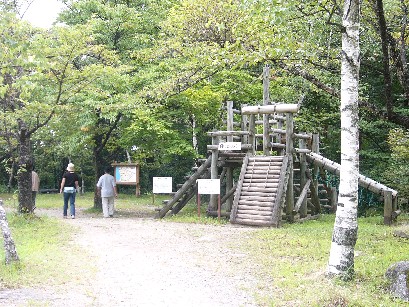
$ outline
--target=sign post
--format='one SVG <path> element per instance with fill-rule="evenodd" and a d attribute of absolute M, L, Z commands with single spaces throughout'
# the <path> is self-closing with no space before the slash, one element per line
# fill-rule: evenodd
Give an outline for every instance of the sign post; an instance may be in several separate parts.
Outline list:
<path fill-rule="evenodd" d="M 198 217 L 200 217 L 200 195 L 203 194 L 218 194 L 218 219 L 220 220 L 221 214 L 221 210 L 220 189 L 220 179 L 197 179 L 198 193 L 198 201 L 197 199 L 198 207 Z"/>
<path fill-rule="evenodd" d="M 155 194 L 171 194 L 172 192 L 172 177 L 153 177 L 153 194 L 152 192 L 153 198 L 153 206 L 155 202 Z"/>

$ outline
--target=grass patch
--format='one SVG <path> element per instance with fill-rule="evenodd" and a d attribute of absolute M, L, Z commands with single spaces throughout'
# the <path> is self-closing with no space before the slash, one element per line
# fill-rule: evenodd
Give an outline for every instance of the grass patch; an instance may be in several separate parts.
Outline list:
<path fill-rule="evenodd" d="M 78 248 L 72 241 L 71 234 L 76 230 L 72 227 L 62 223 L 58 219 L 45 217 L 38 217 L 34 215 L 18 215 L 14 213 L 7 214 L 8 221 L 20 260 L 20 262 L 12 265 L 5 265 L 5 256 L 3 247 L 0 250 L 0 288 L 7 287 L 25 287 L 46 285 L 51 284 L 56 285 L 68 282 L 81 276 L 81 272 L 90 272 L 92 266 L 89 262 L 86 253 Z"/>
<path fill-rule="evenodd" d="M 359 218 L 358 240 L 355 249 L 355 274 L 353 279 L 347 282 L 336 279 L 327 279 L 326 274 L 335 215 L 324 215 L 318 220 L 313 220 L 300 224 L 284 224 L 282 228 L 260 228 L 242 239 L 242 248 L 249 253 L 255 267 L 253 272 L 261 280 L 267 279 L 272 282 L 260 282 L 260 292 L 269 294 L 255 294 L 260 305 L 267 306 L 407 306 L 407 303 L 391 298 L 387 291 L 387 282 L 384 275 L 388 267 L 396 262 L 408 259 L 409 240 L 393 236 L 394 230 L 409 231 L 409 216 L 405 215 L 399 217 L 399 224 L 391 227 L 383 226 L 383 217 L 379 216 Z M 8 219 L 21 261 L 19 265 L 5 267 L 4 261 L 0 265 L 0 285 L 13 286 L 25 286 L 52 283 L 63 283 L 73 280 L 83 272 L 93 272 L 92 260 L 88 259 L 72 240 L 71 234 L 76 230 L 57 219 L 9 214 Z M 164 195 L 155 195 L 155 203 L 151 194 L 138 197 L 131 195 L 121 194 L 115 202 L 116 210 L 122 214 L 130 214 L 143 217 L 153 217 L 162 206 L 162 201 L 171 197 Z M 193 199 L 177 216 L 167 217 L 162 221 L 219 225 L 228 223 L 227 219 L 208 218 L 205 213 L 206 205 L 202 205 L 201 218 L 198 217 L 196 203 Z M 63 202 L 61 194 L 45 194 L 37 196 L 37 208 L 62 209 Z M 99 210 L 93 209 L 93 193 L 87 193 L 77 197 L 76 205 L 87 213 L 100 214 Z M 15 199 L 3 194 L 6 205 L 17 208 Z M 0 248 L 0 257 L 4 260 L 4 251 Z M 261 288 L 268 284 L 268 289 Z"/>
<path fill-rule="evenodd" d="M 359 226 L 358 241 L 355 248 L 355 277 L 352 281 L 344 282 L 340 280 L 327 278 L 326 273 L 334 221 L 334 215 L 326 215 L 320 219 L 306 222 L 302 224 L 287 224 L 278 229 L 263 229 L 254 233 L 253 237 L 246 243 L 247 249 L 261 266 L 260 276 L 265 275 L 273 278 L 274 289 L 268 297 L 259 297 L 259 301 L 262 305 L 281 306 L 407 306 L 407 303 L 392 299 L 387 292 L 384 274 L 389 266 L 398 261 L 407 260 L 408 242 L 393 236 L 394 227 L 382 226 L 382 217 L 359 218 Z M 408 217 L 401 217 L 400 222 L 408 223 Z"/>

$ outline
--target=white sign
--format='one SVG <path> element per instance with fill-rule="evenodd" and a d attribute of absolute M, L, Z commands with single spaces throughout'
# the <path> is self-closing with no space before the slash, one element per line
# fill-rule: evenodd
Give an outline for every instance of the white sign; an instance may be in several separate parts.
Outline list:
<path fill-rule="evenodd" d="M 218 149 L 221 150 L 241 150 L 241 142 L 223 142 L 225 143 L 220 143 Z"/>
<path fill-rule="evenodd" d="M 220 194 L 220 179 L 199 179 L 197 180 L 198 188 L 198 194 Z"/>
<path fill-rule="evenodd" d="M 154 194 L 161 193 L 172 193 L 172 177 L 153 177 L 153 192 Z"/>

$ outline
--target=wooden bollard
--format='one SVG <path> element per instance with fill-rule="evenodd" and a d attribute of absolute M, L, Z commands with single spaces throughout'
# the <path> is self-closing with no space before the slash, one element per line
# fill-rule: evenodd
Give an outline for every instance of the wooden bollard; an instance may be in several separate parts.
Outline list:
<path fill-rule="evenodd" d="M 384 191 L 384 225 L 391 225 L 392 223 L 393 202 L 392 192 L 390 191 Z"/>

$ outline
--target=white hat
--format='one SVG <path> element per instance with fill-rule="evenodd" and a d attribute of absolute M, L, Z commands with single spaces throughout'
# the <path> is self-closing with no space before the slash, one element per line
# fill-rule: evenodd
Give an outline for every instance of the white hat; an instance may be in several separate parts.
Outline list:
<path fill-rule="evenodd" d="M 69 163 L 67 167 L 67 171 L 75 172 L 74 171 L 74 164 L 73 163 Z"/>

